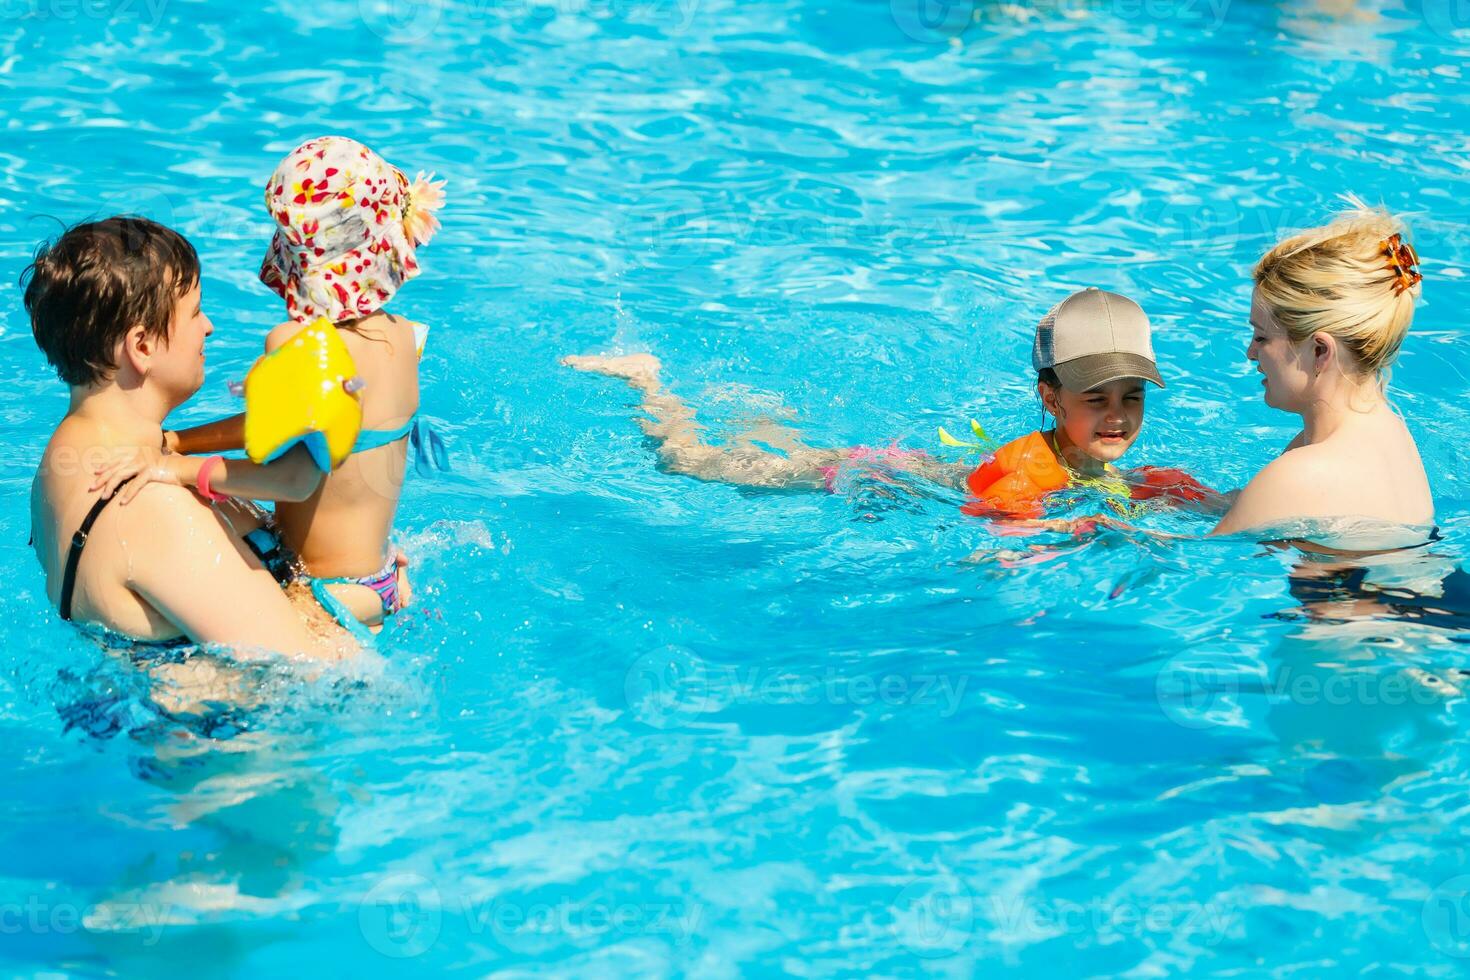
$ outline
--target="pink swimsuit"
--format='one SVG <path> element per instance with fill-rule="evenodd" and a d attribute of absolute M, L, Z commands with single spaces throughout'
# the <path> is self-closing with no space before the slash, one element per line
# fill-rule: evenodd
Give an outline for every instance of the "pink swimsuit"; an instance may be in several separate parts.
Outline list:
<path fill-rule="evenodd" d="M 847 451 L 846 463 L 866 463 L 883 464 L 922 458 L 926 458 L 928 454 L 922 450 L 904 450 L 895 444 L 887 447 L 856 446 Z M 826 488 L 830 492 L 835 492 L 835 482 L 845 463 L 821 468 Z M 879 474 L 877 479 L 884 479 Z"/>

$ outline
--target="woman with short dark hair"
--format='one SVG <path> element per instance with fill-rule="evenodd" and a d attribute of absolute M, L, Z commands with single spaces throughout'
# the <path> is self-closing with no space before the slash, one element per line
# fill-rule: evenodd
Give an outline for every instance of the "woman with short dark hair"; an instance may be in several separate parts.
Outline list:
<path fill-rule="evenodd" d="M 99 496 L 95 488 L 97 467 L 127 450 L 161 445 L 163 419 L 198 390 L 203 381 L 205 341 L 214 328 L 202 309 L 198 257 L 187 239 L 147 218 L 116 218 L 78 225 L 39 250 L 23 277 L 25 304 L 37 343 L 70 389 L 70 403 L 40 462 L 32 490 L 33 543 L 46 576 L 47 593 L 64 617 L 143 641 L 217 643 L 242 651 L 259 650 L 335 660 L 353 649 L 346 636 L 317 608 L 309 626 L 264 565 L 260 515 L 243 504 L 226 498 L 213 506 L 185 487 L 151 483 L 126 505 Z"/>

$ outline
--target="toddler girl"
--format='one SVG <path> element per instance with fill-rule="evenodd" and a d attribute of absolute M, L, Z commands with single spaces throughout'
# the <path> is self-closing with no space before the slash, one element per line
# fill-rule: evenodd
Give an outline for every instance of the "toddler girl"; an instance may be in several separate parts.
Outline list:
<path fill-rule="evenodd" d="M 150 479 L 193 486 L 211 499 L 234 494 L 278 501 L 274 521 L 283 544 L 299 558 L 316 599 L 361 641 L 372 639 L 361 624 L 376 626 L 406 603 L 399 572 L 406 561 L 391 545 L 390 536 L 403 482 L 409 441 L 419 404 L 418 360 L 428 328 L 387 312 L 384 307 L 403 283 L 420 273 L 415 250 L 439 228 L 434 212 L 442 205 L 442 182 L 410 178 L 365 146 L 349 138 L 326 136 L 302 144 L 279 164 L 266 187 L 266 205 L 277 226 L 259 277 L 285 300 L 287 321 L 271 330 L 264 341 L 267 354 L 281 347 L 306 325 L 321 316 L 334 322 L 364 383 L 360 393 L 364 424 L 347 462 L 323 476 L 300 445 L 264 467 L 243 460 L 190 456 L 240 449 L 244 441 L 243 414 L 178 432 L 165 432 L 163 452 L 116 463 L 98 475 L 105 493 L 132 479 L 119 496 L 124 504 Z"/>

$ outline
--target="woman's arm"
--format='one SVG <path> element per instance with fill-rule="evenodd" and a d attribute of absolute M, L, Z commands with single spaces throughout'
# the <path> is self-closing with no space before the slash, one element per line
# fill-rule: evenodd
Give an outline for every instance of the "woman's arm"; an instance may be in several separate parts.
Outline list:
<path fill-rule="evenodd" d="M 304 446 L 298 445 L 277 460 L 263 465 L 236 459 L 221 459 L 210 474 L 209 489 L 216 493 L 258 500 L 297 502 L 310 498 L 322 481 L 323 475 Z M 169 484 L 189 488 L 197 488 L 200 471 L 209 458 L 160 452 L 156 450 L 139 448 L 126 451 L 98 470 L 91 489 L 109 497 L 128 481 L 119 494 L 119 503 L 126 506 L 149 483 Z"/>
<path fill-rule="evenodd" d="M 169 486 L 140 495 L 128 512 L 121 527 L 128 553 L 129 587 L 196 642 L 226 645 L 243 655 L 260 649 L 311 660 L 339 660 L 357 652 L 345 633 L 319 636 L 307 625 L 269 574 L 248 565 L 240 544 L 214 512 L 201 506 L 196 497 Z"/>
<path fill-rule="evenodd" d="M 1210 535 L 1232 534 L 1274 525 L 1312 514 L 1314 509 L 1311 505 L 1328 475 L 1319 473 L 1312 460 L 1299 450 L 1288 455 L 1284 454 L 1268 465 L 1239 492 L 1227 512 Z"/>
<path fill-rule="evenodd" d="M 164 448 L 171 453 L 188 454 L 209 454 L 243 449 L 244 443 L 244 413 L 197 426 L 177 431 L 169 430 L 164 431 Z"/>

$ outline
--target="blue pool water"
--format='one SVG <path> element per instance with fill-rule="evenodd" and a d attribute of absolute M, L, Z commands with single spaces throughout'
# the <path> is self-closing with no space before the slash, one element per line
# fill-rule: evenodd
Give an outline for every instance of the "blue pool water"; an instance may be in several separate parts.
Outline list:
<path fill-rule="evenodd" d="M 1026 373 L 1032 323 L 1069 290 L 1092 283 L 1138 295 L 1154 317 L 1166 378 L 1131 461 L 1183 465 L 1221 487 L 1239 486 L 1293 435 L 1288 417 L 1266 409 L 1245 359 L 1248 265 L 1283 231 L 1319 220 L 1345 190 L 1408 213 L 1424 261 L 1426 301 L 1393 382 L 1438 494 L 1443 561 L 1373 573 L 1430 593 L 1465 554 L 1466 309 L 1469 18 L 1456 2 L 1123 0 L 914 6 L 911 0 L 467 0 L 238 5 L 208 0 L 13 0 L 0 8 L 0 328 L 9 374 L 0 392 L 0 620 L 0 973 L 171 976 L 939 974 L 988 976 L 1458 975 L 1470 961 L 1467 843 L 1466 636 L 1453 614 L 1313 618 L 1290 588 L 1291 557 L 1253 545 L 1106 533 L 1082 545 L 1000 537 L 939 491 L 907 495 L 859 474 L 833 495 L 760 495 L 661 474 L 633 422 L 629 389 L 557 366 L 564 353 L 653 350 L 717 437 L 761 416 L 799 426 L 814 444 L 937 447 L 933 430 L 977 416 L 996 435 L 1022 434 L 1038 420 Z M 56 620 L 25 537 L 32 466 L 65 400 L 31 341 L 14 282 L 35 241 L 82 217 L 137 210 L 180 228 L 199 246 L 213 335 L 207 385 L 184 419 L 214 417 L 281 311 L 254 278 L 268 230 L 261 181 L 292 145 L 326 131 L 359 137 L 408 170 L 433 169 L 450 179 L 444 230 L 396 307 L 436 326 L 424 364 L 423 408 L 450 446 L 453 472 L 410 481 L 399 520 L 420 599 L 386 634 L 384 661 L 313 678 L 274 668 L 235 678 L 240 704 L 186 707 L 210 686 L 188 672 L 151 684 Z M 1152 514 L 1146 527 L 1199 534 L 1202 520 Z"/>

